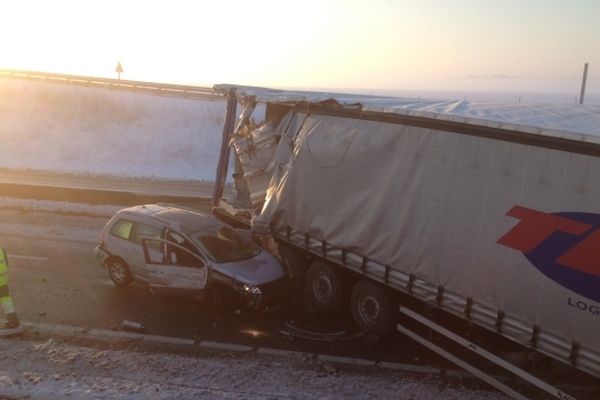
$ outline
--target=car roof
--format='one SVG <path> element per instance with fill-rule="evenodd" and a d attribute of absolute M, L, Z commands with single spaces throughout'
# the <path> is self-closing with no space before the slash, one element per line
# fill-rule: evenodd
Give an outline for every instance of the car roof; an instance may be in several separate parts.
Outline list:
<path fill-rule="evenodd" d="M 152 219 L 169 228 L 183 232 L 188 234 L 214 227 L 225 225 L 224 223 L 208 214 L 201 211 L 171 205 L 159 204 L 146 204 L 123 209 L 118 212 L 119 215 L 140 216 Z"/>

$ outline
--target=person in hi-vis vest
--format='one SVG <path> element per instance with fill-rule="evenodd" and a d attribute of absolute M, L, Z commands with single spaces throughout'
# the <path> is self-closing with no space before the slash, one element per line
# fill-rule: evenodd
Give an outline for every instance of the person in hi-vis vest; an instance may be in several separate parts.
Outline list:
<path fill-rule="evenodd" d="M 0 329 L 0 335 L 5 334 L 18 333 L 22 331 L 22 328 L 18 319 L 8 286 L 8 259 L 5 250 L 0 246 L 0 304 L 3 310 L 6 315 L 7 321 L 4 326 L 4 329 Z"/>

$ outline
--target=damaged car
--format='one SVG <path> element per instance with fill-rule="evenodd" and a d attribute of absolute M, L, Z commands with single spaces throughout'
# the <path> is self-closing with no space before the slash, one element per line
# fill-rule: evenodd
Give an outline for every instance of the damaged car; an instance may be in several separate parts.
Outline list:
<path fill-rule="evenodd" d="M 153 204 L 130 207 L 119 211 L 107 222 L 99 237 L 99 243 L 94 252 L 101 266 L 107 270 L 112 281 L 118 286 L 125 287 L 136 281 L 146 284 L 152 293 L 158 295 L 183 296 L 199 298 L 214 306 L 233 304 L 254 310 L 267 311 L 277 306 L 282 300 L 286 290 L 287 276 L 284 268 L 278 260 L 232 227 L 209 215 L 199 211 L 170 205 Z"/>

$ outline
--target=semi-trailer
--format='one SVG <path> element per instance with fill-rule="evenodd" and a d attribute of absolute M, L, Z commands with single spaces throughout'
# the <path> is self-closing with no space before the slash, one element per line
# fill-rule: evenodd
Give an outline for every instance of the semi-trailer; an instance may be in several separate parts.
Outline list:
<path fill-rule="evenodd" d="M 432 308 L 512 342 L 535 354 L 541 354 L 600 378 L 600 107 L 574 105 L 425 100 L 277 90 L 219 84 L 214 88 L 229 99 L 213 202 L 215 214 L 240 226 L 249 227 L 273 253 L 285 260 L 296 282 L 306 283 L 306 292 L 317 310 L 332 313 L 348 305 L 359 328 L 382 333 L 396 327 L 405 333 L 398 321 L 408 318 L 438 331 L 446 329 L 431 318 Z M 233 165 L 233 196 L 222 198 L 228 170 Z M 459 334 L 465 348 L 480 350 L 478 344 Z M 547 392 L 559 398 L 571 398 L 556 388 L 544 387 Z"/>

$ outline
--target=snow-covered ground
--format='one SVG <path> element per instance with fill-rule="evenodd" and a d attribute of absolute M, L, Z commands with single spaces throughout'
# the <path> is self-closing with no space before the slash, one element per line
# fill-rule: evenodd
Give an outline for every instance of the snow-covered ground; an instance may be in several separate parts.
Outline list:
<path fill-rule="evenodd" d="M 31 211 L 78 215 L 88 215 L 105 217 L 109 218 L 125 206 L 113 205 L 93 205 L 81 203 L 66 202 L 45 200 L 25 199 L 16 198 L 5 196 L 0 196 L 0 209 L 11 210 L 19 210 L 23 212 Z"/>
<path fill-rule="evenodd" d="M 497 400 L 506 398 L 498 393 L 475 389 L 458 384 L 444 384 L 441 380 L 422 376 L 412 376 L 393 371 L 366 369 L 338 368 L 318 360 L 270 356 L 220 353 L 201 353 L 190 355 L 144 352 L 130 349 L 83 346 L 61 342 L 51 339 L 42 341 L 15 339 L 0 339 L 0 398 L 22 398 L 42 400 L 67 399 L 243 399 L 252 400 L 275 399 L 382 399 L 443 400 L 455 399 L 468 400 Z"/>
<path fill-rule="evenodd" d="M 23 169 L 106 175 L 203 180 L 213 180 L 226 106 L 224 100 L 192 100 L 156 96 L 138 93 L 51 83 L 0 79 L 0 141 L 4 155 L 0 159 L 0 168 Z"/>
<path fill-rule="evenodd" d="M 34 81 L 30 81 L 0 78 L 0 139 L 3 155 L 0 159 L 0 168 L 102 175 L 212 181 L 218 156 L 221 132 L 225 116 L 226 105 L 224 99 L 206 100 L 195 100 L 157 96 L 134 92 Z M 468 95 L 461 92 L 390 92 L 385 94 L 413 97 L 450 98 L 460 99 Z M 469 93 L 469 99 L 519 101 L 522 96 L 499 93 Z M 557 102 L 572 102 L 571 96 L 539 95 L 522 97 L 524 101 Z M 600 99 L 591 96 L 589 104 L 600 104 Z"/>

